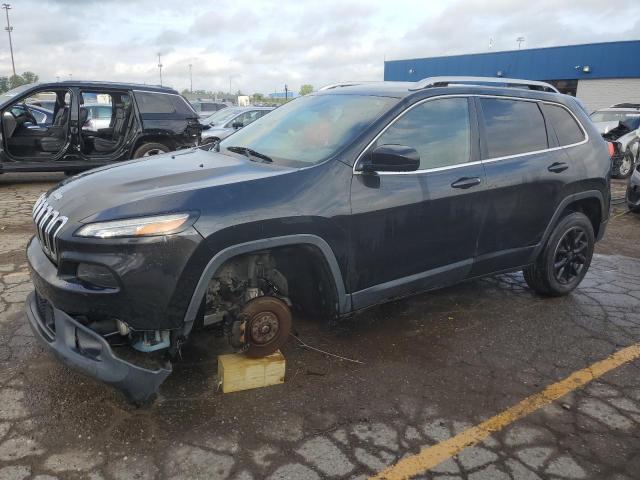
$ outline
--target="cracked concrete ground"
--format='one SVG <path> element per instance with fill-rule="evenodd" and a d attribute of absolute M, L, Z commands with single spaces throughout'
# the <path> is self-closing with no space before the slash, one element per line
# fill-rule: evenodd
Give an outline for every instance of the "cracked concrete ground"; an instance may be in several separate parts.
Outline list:
<path fill-rule="evenodd" d="M 572 373 L 640 340 L 640 217 L 627 214 L 613 219 L 585 281 L 575 293 L 562 299 L 541 299 L 527 289 L 520 274 L 501 275 L 382 306 L 334 329 L 316 320 L 299 320 L 296 325 L 300 338 L 310 345 L 362 361 L 363 365 L 332 359 L 290 343 L 283 350 L 288 362 L 285 385 L 225 395 L 216 392 L 216 355 L 230 351 L 224 342 L 207 333 L 199 335 L 184 351 L 184 359 L 162 388 L 157 402 L 151 408 L 139 410 L 127 405 L 116 391 L 66 368 L 37 346 L 23 315 L 23 302 L 31 288 L 23 251 L 31 231 L 30 206 L 61 175 L 1 175 L 0 180 L 0 466 L 0 479 L 258 479 L 365 478 L 403 457 L 448 438 L 496 414 Z M 520 479 L 640 479 L 640 362 L 630 362 L 524 418 L 416 478 L 481 480 Z"/>

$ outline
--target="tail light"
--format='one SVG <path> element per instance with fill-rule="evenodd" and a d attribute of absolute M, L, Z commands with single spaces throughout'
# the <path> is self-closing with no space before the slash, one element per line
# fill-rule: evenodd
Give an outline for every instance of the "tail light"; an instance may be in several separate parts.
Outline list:
<path fill-rule="evenodd" d="M 612 158 L 615 154 L 615 147 L 613 143 L 611 142 L 607 142 L 608 149 L 609 155 Z"/>

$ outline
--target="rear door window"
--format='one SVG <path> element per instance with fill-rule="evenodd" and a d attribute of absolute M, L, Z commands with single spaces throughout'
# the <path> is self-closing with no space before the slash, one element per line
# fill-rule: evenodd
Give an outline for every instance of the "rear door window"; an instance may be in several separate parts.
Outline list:
<path fill-rule="evenodd" d="M 572 145 L 580 142 L 584 140 L 585 136 L 583 131 L 573 116 L 564 108 L 556 105 L 546 104 L 542 104 L 542 108 L 546 119 L 553 127 L 557 135 L 560 146 Z"/>
<path fill-rule="evenodd" d="M 134 91 L 134 94 L 141 114 L 146 116 L 151 115 L 176 115 L 182 117 L 193 117 L 196 115 L 193 109 L 188 102 L 179 95 L 159 93 Z"/>
<path fill-rule="evenodd" d="M 506 99 L 480 98 L 482 109 L 488 158 L 490 159 L 544 150 L 548 148 L 547 133 L 543 116 L 537 102 Z"/>

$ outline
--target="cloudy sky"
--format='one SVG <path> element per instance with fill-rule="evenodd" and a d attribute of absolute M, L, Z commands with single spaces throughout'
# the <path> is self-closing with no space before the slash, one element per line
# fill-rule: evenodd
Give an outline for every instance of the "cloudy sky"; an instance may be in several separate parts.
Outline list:
<path fill-rule="evenodd" d="M 189 64 L 193 64 L 193 88 L 228 91 L 230 79 L 233 91 L 240 89 L 245 93 L 282 91 L 284 83 L 296 91 L 303 82 L 318 86 L 340 80 L 382 80 L 384 60 L 489 51 L 489 39 L 493 37 L 493 50 L 517 49 L 516 37 L 526 37 L 524 48 L 640 38 L 640 0 L 540 0 L 528 2 L 508 0 L 466 1 L 457 0 L 432 2 L 424 0 L 363 1 L 353 0 L 254 0 L 202 0 L 198 1 L 156 0 L 7 0 L 13 4 L 11 14 L 16 70 L 33 70 L 44 80 L 67 79 L 71 75 L 76 79 L 112 80 L 158 83 L 157 52 L 162 53 L 164 83 L 181 90 L 189 87 Z M 10 75 L 11 67 L 7 33 L 0 30 L 0 75 Z"/>

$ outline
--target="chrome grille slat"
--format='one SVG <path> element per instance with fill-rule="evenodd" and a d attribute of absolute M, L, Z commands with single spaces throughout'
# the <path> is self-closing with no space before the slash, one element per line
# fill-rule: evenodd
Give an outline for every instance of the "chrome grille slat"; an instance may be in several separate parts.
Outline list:
<path fill-rule="evenodd" d="M 44 193 L 36 202 L 32 210 L 32 214 L 36 229 L 36 233 L 43 251 L 50 259 L 56 262 L 57 258 L 57 237 L 62 228 L 66 223 L 68 218 L 62 215 L 49 204 Z"/>
<path fill-rule="evenodd" d="M 37 200 L 34 205 L 31 213 L 35 215 L 35 211 L 43 204 L 46 197 L 46 193 L 43 193 Z"/>

